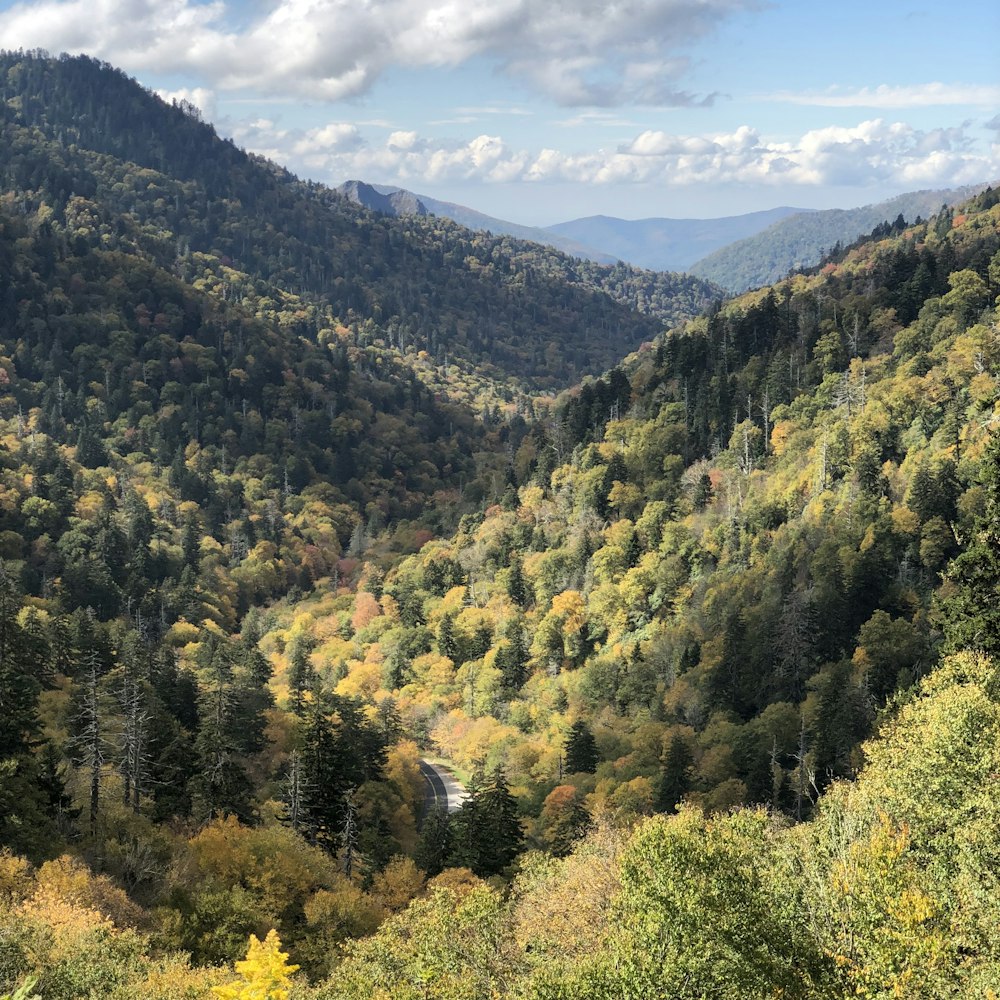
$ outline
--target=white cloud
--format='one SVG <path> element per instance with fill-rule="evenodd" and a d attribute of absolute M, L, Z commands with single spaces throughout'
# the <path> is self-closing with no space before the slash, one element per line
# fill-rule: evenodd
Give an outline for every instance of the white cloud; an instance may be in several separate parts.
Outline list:
<path fill-rule="evenodd" d="M 808 131 L 793 141 L 771 139 L 746 125 L 729 132 L 707 135 L 680 135 L 647 129 L 619 147 L 572 154 L 554 149 L 528 150 L 513 147 L 497 135 L 482 134 L 463 141 L 428 138 L 411 131 L 397 131 L 377 142 L 365 139 L 356 125 L 333 123 L 306 133 L 283 131 L 266 119 L 242 125 L 233 135 L 239 143 L 296 168 L 300 162 L 310 167 L 310 175 L 336 183 L 348 177 L 405 185 L 466 181 L 601 184 L 648 184 L 675 187 L 732 183 L 769 186 L 870 185 L 951 185 L 978 181 L 1000 174 L 1000 143 L 987 150 L 975 146 L 962 127 L 922 131 L 906 123 L 872 119 L 851 127 L 832 126 Z"/>
<path fill-rule="evenodd" d="M 363 93 L 388 67 L 456 66 L 478 55 L 491 61 L 505 73 L 567 105 L 613 105 L 630 101 L 665 106 L 707 103 L 713 98 L 690 94 L 676 86 L 688 67 L 683 51 L 736 12 L 761 7 L 761 0 L 630 0 L 620 3 L 568 0 L 384 0 L 273 0 L 260 15 L 242 24 L 232 18 L 237 0 L 43 0 L 19 3 L 0 13 L 0 34 L 5 46 L 89 53 L 133 72 L 192 72 L 218 90 L 276 92 L 333 101 Z"/>
<path fill-rule="evenodd" d="M 157 95 L 169 103 L 179 103 L 186 102 L 197 108 L 207 120 L 211 121 L 216 118 L 216 98 L 214 92 L 205 88 L 181 88 L 173 91 L 161 90 L 156 91 Z"/>
<path fill-rule="evenodd" d="M 866 87 L 851 91 L 835 88 L 817 93 L 799 93 L 787 91 L 766 95 L 764 99 L 774 101 L 803 105 L 833 107 L 862 107 L 876 109 L 921 108 L 933 106 L 958 106 L 965 105 L 995 107 L 1000 104 L 1000 86 L 963 84 L 947 84 L 939 82 L 902 86 L 880 85 L 874 88 Z"/>

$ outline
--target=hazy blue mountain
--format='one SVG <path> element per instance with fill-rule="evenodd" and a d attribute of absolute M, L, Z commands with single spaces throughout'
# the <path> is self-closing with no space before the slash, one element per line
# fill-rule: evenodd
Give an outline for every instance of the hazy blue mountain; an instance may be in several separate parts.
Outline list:
<path fill-rule="evenodd" d="M 646 269 L 678 271 L 685 270 L 706 254 L 765 229 L 780 219 L 805 211 L 798 208 L 780 207 L 765 211 L 712 219 L 687 219 L 653 218 L 627 220 L 600 215 L 577 219 L 547 227 L 549 232 L 600 248 L 616 258 Z"/>
<path fill-rule="evenodd" d="M 341 186 L 341 191 L 349 185 L 360 185 L 383 197 L 402 199 L 393 204 L 404 205 L 408 202 L 401 196 L 407 196 L 423 207 L 431 214 L 447 218 L 471 230 L 509 236 L 553 247 L 569 255 L 604 264 L 615 264 L 619 258 L 571 238 L 554 233 L 547 229 L 522 225 L 490 216 L 467 207 L 387 185 L 369 185 L 354 181 Z M 407 209 L 382 208 L 363 200 L 369 207 L 387 214 L 407 214 Z"/>
<path fill-rule="evenodd" d="M 793 270 L 818 264 L 824 254 L 838 243 L 847 244 L 868 233 L 881 222 L 892 221 L 902 214 L 906 221 L 913 222 L 917 216 L 927 217 L 935 213 L 945 204 L 956 204 L 979 192 L 986 184 L 951 189 L 918 191 L 904 194 L 885 201 L 849 210 L 837 209 L 797 213 L 774 223 L 765 229 L 714 251 L 687 268 L 693 274 L 712 281 L 731 292 L 737 293 L 776 282 Z"/>

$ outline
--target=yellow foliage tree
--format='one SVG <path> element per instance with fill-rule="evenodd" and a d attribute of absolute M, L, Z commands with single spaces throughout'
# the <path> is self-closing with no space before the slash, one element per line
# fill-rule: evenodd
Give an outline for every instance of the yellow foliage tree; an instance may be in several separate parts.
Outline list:
<path fill-rule="evenodd" d="M 300 967 L 288 964 L 288 954 L 280 950 L 281 943 L 276 931 L 272 929 L 262 943 L 256 936 L 251 935 L 246 960 L 236 963 L 236 970 L 243 979 L 226 986 L 212 987 L 212 992 L 224 1000 L 287 1000 L 292 975 Z"/>

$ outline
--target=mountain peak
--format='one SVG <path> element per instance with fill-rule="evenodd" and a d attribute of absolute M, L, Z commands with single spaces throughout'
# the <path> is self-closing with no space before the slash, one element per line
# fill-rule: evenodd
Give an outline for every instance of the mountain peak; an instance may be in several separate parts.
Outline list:
<path fill-rule="evenodd" d="M 414 215 L 428 215 L 428 209 L 418 197 L 411 192 L 399 188 L 384 194 L 371 185 L 359 180 L 350 180 L 338 186 L 335 190 L 349 200 L 378 213 L 391 216 Z"/>

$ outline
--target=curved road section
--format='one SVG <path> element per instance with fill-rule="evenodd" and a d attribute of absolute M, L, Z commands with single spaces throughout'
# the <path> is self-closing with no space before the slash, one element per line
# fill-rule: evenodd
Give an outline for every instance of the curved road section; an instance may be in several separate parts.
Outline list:
<path fill-rule="evenodd" d="M 466 790 L 449 771 L 439 765 L 433 764 L 426 760 L 421 759 L 419 765 L 427 786 L 425 797 L 425 817 L 436 807 L 444 808 L 448 813 L 455 813 L 461 806 L 468 794 Z"/>

